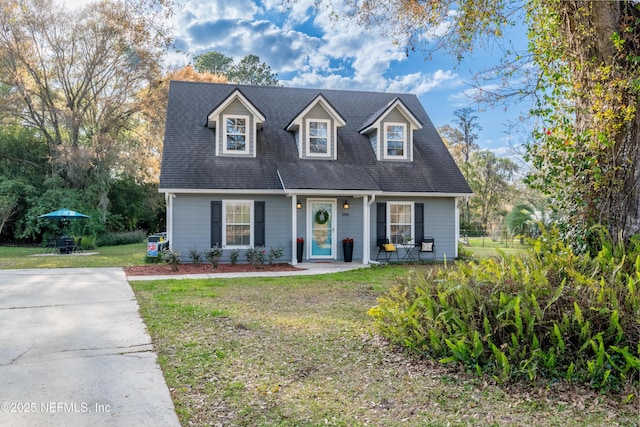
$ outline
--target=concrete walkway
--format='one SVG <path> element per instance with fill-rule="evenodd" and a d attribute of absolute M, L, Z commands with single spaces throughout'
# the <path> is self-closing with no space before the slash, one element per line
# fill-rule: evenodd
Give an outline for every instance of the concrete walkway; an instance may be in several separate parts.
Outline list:
<path fill-rule="evenodd" d="M 295 267 L 299 270 L 289 271 L 267 271 L 255 272 L 233 273 L 219 273 L 195 274 L 173 275 L 137 276 L 130 276 L 126 279 L 130 281 L 151 280 L 184 279 L 209 278 L 225 278 L 248 277 L 272 277 L 289 276 L 312 275 L 336 273 L 357 269 L 369 267 L 369 265 L 358 263 L 313 262 L 315 263 L 300 263 Z"/>
<path fill-rule="evenodd" d="M 122 270 L 118 268 L 101 269 L 68 269 L 0 270 L 0 426 L 179 426 L 178 419 L 149 337 L 138 311 L 138 304 Z"/>

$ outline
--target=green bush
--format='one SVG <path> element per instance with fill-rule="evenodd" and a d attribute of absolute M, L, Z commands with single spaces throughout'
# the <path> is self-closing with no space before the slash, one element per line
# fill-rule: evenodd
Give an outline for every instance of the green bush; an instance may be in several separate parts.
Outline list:
<path fill-rule="evenodd" d="M 181 255 L 180 251 L 176 251 L 169 249 L 165 249 L 162 253 L 162 257 L 163 261 L 169 265 L 172 271 L 179 271 L 179 266 L 181 262 Z"/>
<path fill-rule="evenodd" d="M 223 249 L 218 247 L 216 244 L 213 248 L 210 248 L 205 251 L 205 256 L 210 263 L 212 267 L 212 269 L 217 269 L 218 263 L 223 254 Z"/>
<path fill-rule="evenodd" d="M 255 268 L 260 268 L 264 265 L 265 261 L 266 249 L 262 246 L 256 246 L 256 247 L 248 249 L 245 254 L 248 262 L 252 264 Z"/>
<path fill-rule="evenodd" d="M 97 237 L 96 242 L 96 246 L 114 246 L 130 244 L 143 242 L 147 239 L 147 235 L 144 230 L 136 230 L 134 231 L 124 232 L 106 233 L 101 235 Z"/>
<path fill-rule="evenodd" d="M 631 244 L 627 253 L 622 249 L 604 245 L 596 256 L 576 255 L 554 235 L 548 234 L 533 244 L 532 250 L 528 254 L 466 263 L 428 275 L 413 275 L 401 280 L 370 311 L 379 330 L 393 342 L 424 356 L 435 358 L 443 362 L 457 362 L 480 374 L 489 374 L 502 381 L 547 379 L 585 382 L 598 389 L 616 388 L 630 382 L 637 388 L 640 368 L 640 257 Z"/>
<path fill-rule="evenodd" d="M 202 254 L 195 248 L 190 248 L 189 251 L 189 257 L 191 260 L 193 265 L 200 265 L 202 261 Z"/>

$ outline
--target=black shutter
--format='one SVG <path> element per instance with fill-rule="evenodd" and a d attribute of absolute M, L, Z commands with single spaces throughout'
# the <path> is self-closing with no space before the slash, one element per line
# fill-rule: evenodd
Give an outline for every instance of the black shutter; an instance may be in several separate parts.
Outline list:
<path fill-rule="evenodd" d="M 222 201 L 211 201 L 211 247 L 217 246 L 219 247 L 223 247 L 222 236 Z"/>
<path fill-rule="evenodd" d="M 376 235 L 377 240 L 383 239 L 387 239 L 386 232 L 386 203 L 377 203 L 376 226 Z"/>
<path fill-rule="evenodd" d="M 263 201 L 261 202 L 254 202 L 254 246 L 266 246 L 265 228 L 265 202 Z"/>
<path fill-rule="evenodd" d="M 415 203 L 415 227 L 414 231 L 415 235 L 415 242 L 418 243 L 424 238 L 424 203 Z"/>

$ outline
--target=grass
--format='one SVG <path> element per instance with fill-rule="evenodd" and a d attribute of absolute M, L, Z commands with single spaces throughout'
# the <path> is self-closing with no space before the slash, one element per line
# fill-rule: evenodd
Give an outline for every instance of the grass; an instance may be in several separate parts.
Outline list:
<path fill-rule="evenodd" d="M 74 255 L 58 255 L 38 256 L 46 253 L 45 248 L 33 247 L 12 247 L 0 246 L 0 269 L 23 269 L 46 268 L 124 267 L 135 265 L 144 265 L 146 256 L 146 243 L 133 244 L 98 248 L 87 252 L 98 252 L 91 256 Z"/>
<path fill-rule="evenodd" d="M 519 239 L 514 239 L 508 242 L 500 241 L 494 241 L 489 237 L 472 237 L 468 239 L 468 245 L 463 246 L 469 250 L 478 258 L 487 258 L 493 256 L 499 256 L 501 252 L 508 255 L 513 255 L 524 251 L 528 246 L 520 243 Z"/>
<path fill-rule="evenodd" d="M 430 426 L 461 425 L 524 426 L 635 426 L 640 419 L 637 408 L 619 403 L 615 396 L 602 396 L 589 390 L 564 384 L 542 385 L 526 384 L 502 385 L 426 360 L 416 360 L 391 348 L 376 335 L 367 311 L 399 275 L 405 275 L 409 266 L 388 266 L 329 275 L 272 278 L 145 281 L 132 283 L 174 401 L 181 423 L 186 425 L 275 426 L 362 426 L 366 425 L 385 426 L 407 425 Z"/>

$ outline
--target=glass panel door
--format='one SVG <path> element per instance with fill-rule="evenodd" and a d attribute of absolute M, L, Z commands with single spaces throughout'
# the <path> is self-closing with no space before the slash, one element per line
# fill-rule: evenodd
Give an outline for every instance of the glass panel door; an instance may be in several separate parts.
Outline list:
<path fill-rule="evenodd" d="M 307 211 L 309 216 L 307 224 L 309 224 L 308 231 L 308 240 L 310 243 L 310 258 L 321 259 L 319 258 L 330 259 L 335 259 L 336 246 L 335 241 L 335 223 L 336 203 L 335 199 L 328 200 L 324 199 L 317 199 L 315 200 L 310 200 Z"/>

